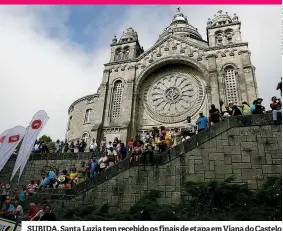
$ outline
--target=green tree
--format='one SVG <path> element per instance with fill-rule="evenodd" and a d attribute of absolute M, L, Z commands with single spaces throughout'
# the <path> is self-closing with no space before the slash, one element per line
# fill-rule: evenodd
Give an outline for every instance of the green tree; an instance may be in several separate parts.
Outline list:
<path fill-rule="evenodd" d="M 45 142 L 43 143 L 45 143 L 47 147 L 49 152 L 53 152 L 55 145 L 51 138 L 49 137 L 51 136 L 44 135 L 42 136 L 37 140 L 41 143 Z"/>
<path fill-rule="evenodd" d="M 43 142 L 47 144 L 48 143 L 52 142 L 52 140 L 49 136 L 45 135 L 44 135 L 39 138 L 39 142 L 43 143 Z"/>

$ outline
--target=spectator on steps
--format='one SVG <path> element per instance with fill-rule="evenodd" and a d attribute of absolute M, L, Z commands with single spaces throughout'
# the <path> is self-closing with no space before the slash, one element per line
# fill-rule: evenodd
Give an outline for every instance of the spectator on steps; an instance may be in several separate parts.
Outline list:
<path fill-rule="evenodd" d="M 79 145 L 79 152 L 82 153 L 84 152 L 87 145 L 85 141 L 83 140 L 85 139 L 82 139 Z"/>
<path fill-rule="evenodd" d="M 25 219 L 29 221 L 37 214 L 38 210 L 35 204 L 34 203 L 30 203 L 29 206 L 27 214 L 25 215 Z"/>
<path fill-rule="evenodd" d="M 265 110 L 264 106 L 262 106 L 262 103 L 263 99 L 259 98 L 253 102 L 253 105 L 251 109 L 253 115 L 254 114 L 264 114 Z"/>
<path fill-rule="evenodd" d="M 101 154 L 101 158 L 100 158 L 98 163 L 99 165 L 99 172 L 101 172 L 107 168 L 108 160 L 107 155 L 106 157 L 105 153 L 103 153 Z"/>
<path fill-rule="evenodd" d="M 22 219 L 24 215 L 23 209 L 18 200 L 15 200 L 14 203 L 14 211 L 13 209 L 12 213 L 15 217 L 17 221 L 18 221 Z"/>
<path fill-rule="evenodd" d="M 106 152 L 107 147 L 106 138 L 107 137 L 104 137 L 100 144 L 100 151 L 101 153 Z"/>
<path fill-rule="evenodd" d="M 31 180 L 30 184 L 28 184 L 27 189 L 27 190 L 29 194 L 29 196 L 31 196 L 35 193 L 39 186 L 36 184 L 35 184 L 34 180 Z"/>
<path fill-rule="evenodd" d="M 44 214 L 41 218 L 40 221 L 55 221 L 57 220 L 55 214 L 51 212 L 51 209 L 49 205 L 46 205 L 44 209 Z"/>
<path fill-rule="evenodd" d="M 47 202 L 42 202 L 41 205 L 41 209 L 37 212 L 35 216 L 34 216 L 29 220 L 33 221 L 37 221 L 41 220 L 41 219 L 44 214 L 44 209 L 47 204 Z"/>
<path fill-rule="evenodd" d="M 60 140 L 58 139 L 55 143 L 55 152 L 58 153 L 60 149 Z"/>
<path fill-rule="evenodd" d="M 278 100 L 274 95 L 271 100 L 271 102 L 270 107 L 272 111 L 273 121 L 276 124 L 278 120 L 278 112 L 281 112 L 281 106 L 282 108 L 281 102 L 282 101 Z"/>
<path fill-rule="evenodd" d="M 72 187 L 76 184 L 77 184 L 77 179 L 78 173 L 76 168 L 74 168 L 76 167 L 72 168 L 70 174 L 69 175 L 70 183 Z"/>
<path fill-rule="evenodd" d="M 209 111 L 209 126 L 213 125 L 219 122 L 220 122 L 220 111 L 216 108 L 214 104 L 213 105 L 212 103 L 211 108 Z"/>
<path fill-rule="evenodd" d="M 14 207 L 11 203 L 11 199 L 7 196 L 6 196 L 4 205 L 2 207 L 2 216 L 5 218 L 9 219 L 13 219 L 13 213 Z"/>
<path fill-rule="evenodd" d="M 115 151 L 113 147 L 110 147 L 108 150 L 107 156 L 108 160 L 108 165 L 109 167 L 114 166 L 114 165 L 117 161 L 117 154 L 116 149 Z"/>
<path fill-rule="evenodd" d="M 73 141 L 72 140 L 70 145 L 69 149 L 70 147 L 70 152 L 73 153 L 74 153 L 75 146 Z"/>
<path fill-rule="evenodd" d="M 126 147 L 124 143 L 121 143 L 121 144 L 119 152 L 119 158 L 120 160 L 124 160 L 127 156 L 128 152 L 128 148 Z"/>
<path fill-rule="evenodd" d="M 95 179 L 98 166 L 98 164 L 95 157 L 94 156 L 90 163 L 90 179 L 93 180 Z"/>
<path fill-rule="evenodd" d="M 90 152 L 94 152 L 97 148 L 97 143 L 96 143 L 94 138 L 93 138 L 90 144 L 90 148 L 89 146 Z"/>
<path fill-rule="evenodd" d="M 20 190 L 19 198 L 20 202 L 24 202 L 26 199 L 26 186 L 23 186 L 21 192 Z"/>
<path fill-rule="evenodd" d="M 251 113 L 251 109 L 250 105 L 246 102 L 242 102 L 242 104 L 238 106 L 242 109 L 242 114 L 245 115 L 250 115 Z"/>
<path fill-rule="evenodd" d="M 229 107 L 230 107 L 232 111 L 232 115 L 230 116 L 237 116 L 242 115 L 242 113 L 238 106 L 237 105 L 233 103 L 229 103 Z"/>
<path fill-rule="evenodd" d="M 87 168 L 85 164 L 85 162 L 81 162 L 81 166 L 78 168 L 78 172 L 77 179 L 78 177 L 77 182 L 77 184 L 79 184 L 85 181 L 85 180 L 87 176 Z"/>
<path fill-rule="evenodd" d="M 66 138 L 63 148 L 63 153 L 67 153 L 69 149 L 69 146 Z"/>
<path fill-rule="evenodd" d="M 80 145 L 79 140 L 77 140 L 74 147 L 74 153 L 78 153 L 79 151 L 79 147 Z"/>
<path fill-rule="evenodd" d="M 207 117 L 204 116 L 202 111 L 201 113 L 200 111 L 199 116 L 200 117 L 196 120 L 196 124 L 198 128 L 198 132 L 200 132 L 206 129 L 207 129 L 208 125 L 208 121 Z"/>
<path fill-rule="evenodd" d="M 191 118 L 189 115 L 187 118 L 187 123 L 186 123 L 184 128 L 181 128 L 181 133 L 182 139 L 183 141 L 190 138 L 191 137 L 195 135 L 196 131 L 195 131 L 196 126 L 193 122 L 192 124 Z"/>

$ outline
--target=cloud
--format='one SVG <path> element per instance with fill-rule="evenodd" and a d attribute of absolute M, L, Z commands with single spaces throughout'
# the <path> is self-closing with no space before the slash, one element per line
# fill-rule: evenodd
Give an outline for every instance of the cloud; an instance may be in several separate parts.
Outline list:
<path fill-rule="evenodd" d="M 82 44 L 72 38 L 78 29 L 68 23 L 71 17 L 84 17 L 84 15 L 72 15 L 72 9 L 68 7 L 52 7 L 2 6 L 0 10 L 0 85 L 1 89 L 0 94 L 0 131 L 16 125 L 26 126 L 35 112 L 41 109 L 47 110 L 50 120 L 42 133 L 49 135 L 54 139 L 64 139 L 68 117 L 67 110 L 72 102 L 85 95 L 95 93 L 102 78 L 103 64 L 109 60 L 110 52 L 110 43 L 115 33 L 119 39 L 124 29 L 132 27 L 139 33 L 140 43 L 146 49 L 153 45 L 164 28 L 168 26 L 176 9 L 176 6 L 129 6 L 103 7 L 103 14 L 98 17 L 94 16 L 92 20 L 79 30 L 85 32 L 81 36 L 90 36 L 89 40 L 94 42 L 90 45 Z M 185 6 L 180 8 L 188 17 L 189 23 L 198 28 L 204 39 L 206 39 L 205 31 L 207 18 L 213 16 L 220 8 L 232 14 L 236 12 L 242 22 L 242 38 L 249 43 L 249 47 L 252 53 L 252 61 L 256 68 L 256 75 L 259 87 L 260 96 L 264 99 L 267 106 L 271 96 L 280 94 L 274 89 L 281 76 L 281 6 Z"/>
<path fill-rule="evenodd" d="M 26 126 L 36 111 L 42 109 L 46 110 L 50 118 L 51 118 L 43 132 L 55 139 L 64 137 L 68 117 L 67 112 L 69 106 L 75 99 L 80 97 L 84 94 L 90 94 L 98 87 L 98 83 L 91 89 L 85 89 L 90 79 L 94 78 L 91 68 L 92 59 L 78 47 L 70 41 L 61 39 L 67 37 L 68 30 L 62 22 L 62 14 L 57 18 L 58 14 L 52 15 L 48 14 L 52 20 L 45 24 L 45 19 L 41 21 L 41 17 L 46 13 L 39 12 L 38 9 L 31 9 L 26 7 L 20 8 L 12 8 L 1 9 L 0 20 L 0 48 L 1 52 L 0 57 L 0 62 L 1 68 L 0 72 L 1 100 L 0 104 L 1 112 L 1 120 L 0 129 L 2 130 L 20 124 Z M 55 26 L 59 33 L 55 36 L 51 32 Z M 45 12 L 52 9 L 44 8 Z"/>

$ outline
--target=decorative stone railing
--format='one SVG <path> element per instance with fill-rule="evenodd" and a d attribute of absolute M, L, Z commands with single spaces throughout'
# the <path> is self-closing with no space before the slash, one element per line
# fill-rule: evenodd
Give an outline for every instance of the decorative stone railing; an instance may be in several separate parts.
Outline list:
<path fill-rule="evenodd" d="M 244 116 L 230 117 L 220 122 L 208 129 L 179 144 L 171 149 L 159 154 L 155 155 L 155 165 L 163 165 L 167 163 L 176 158 L 177 158 L 204 143 L 222 133 L 232 128 L 238 127 L 272 125 L 273 123 L 272 114 L 265 114 L 261 115 L 256 115 Z M 37 203 L 44 200 L 69 199 L 81 194 L 98 185 L 104 182 L 136 165 L 129 162 L 129 158 L 126 158 L 125 160 L 112 167 L 109 168 L 98 174 L 97 175 L 95 180 L 93 181 L 89 179 L 79 185 L 75 186 L 71 189 L 46 189 L 42 192 L 38 193 L 31 198 L 29 202 Z M 151 165 L 147 161 L 144 163 L 139 163 L 138 166 L 145 165 Z M 278 123 L 282 123 L 281 113 L 279 113 L 279 119 Z"/>

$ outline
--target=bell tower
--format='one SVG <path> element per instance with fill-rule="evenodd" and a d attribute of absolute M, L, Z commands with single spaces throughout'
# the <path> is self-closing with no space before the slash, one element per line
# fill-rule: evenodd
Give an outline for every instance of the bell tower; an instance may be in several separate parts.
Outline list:
<path fill-rule="evenodd" d="M 232 18 L 228 15 L 227 11 L 225 14 L 222 10 L 220 10 L 213 16 L 215 17 L 211 20 L 209 17 L 207 24 L 207 34 L 208 38 L 207 39 L 210 47 L 221 46 L 229 45 L 239 43 L 243 42 L 242 41 L 240 28 L 241 30 L 241 23 L 238 18 L 238 17 L 235 13 Z"/>
<path fill-rule="evenodd" d="M 111 50 L 111 55 L 110 62 L 117 62 L 121 61 L 130 60 L 137 58 L 138 56 L 144 52 L 143 48 L 140 46 L 137 33 L 138 32 L 134 31 L 131 27 L 126 30 L 123 33 L 119 41 L 117 40 L 116 36 L 112 39 Z"/>

